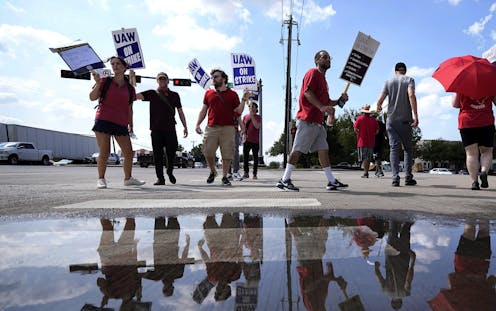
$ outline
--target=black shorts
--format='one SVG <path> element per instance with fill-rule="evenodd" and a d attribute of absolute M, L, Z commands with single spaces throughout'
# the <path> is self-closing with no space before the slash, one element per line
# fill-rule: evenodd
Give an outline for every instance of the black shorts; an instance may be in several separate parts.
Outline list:
<path fill-rule="evenodd" d="M 460 129 L 460 132 L 462 140 L 463 146 L 466 147 L 473 144 L 478 144 L 479 146 L 490 147 L 494 147 L 494 140 L 495 128 L 493 124 L 489 126 L 480 127 L 472 128 L 468 128 Z"/>
<path fill-rule="evenodd" d="M 129 132 L 127 126 L 123 126 L 109 121 L 96 119 L 94 125 L 91 131 L 105 133 L 114 136 L 129 136 Z"/>

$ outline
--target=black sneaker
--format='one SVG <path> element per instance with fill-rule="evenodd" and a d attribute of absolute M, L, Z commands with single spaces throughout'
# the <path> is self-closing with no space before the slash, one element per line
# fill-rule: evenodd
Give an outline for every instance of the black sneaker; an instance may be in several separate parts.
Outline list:
<path fill-rule="evenodd" d="M 335 179 L 334 183 L 329 181 L 326 187 L 327 190 L 337 190 L 339 188 L 344 188 L 348 187 L 348 184 L 341 183 L 339 180 Z"/>
<path fill-rule="evenodd" d="M 393 180 L 392 185 L 394 187 L 399 187 L 400 185 L 400 181 L 398 180 Z"/>
<path fill-rule="evenodd" d="M 153 184 L 157 186 L 158 185 L 165 185 L 165 181 L 164 179 L 160 179 L 160 178 Z"/>
<path fill-rule="evenodd" d="M 411 178 L 406 180 L 405 181 L 405 185 L 408 186 L 415 186 L 417 183 L 415 179 Z"/>
<path fill-rule="evenodd" d="M 169 179 L 172 184 L 176 184 L 176 180 L 175 176 L 171 173 L 166 174 L 168 175 Z"/>
<path fill-rule="evenodd" d="M 226 177 L 222 177 L 222 178 L 221 182 L 222 186 L 230 186 L 232 185 L 228 178 Z"/>
<path fill-rule="evenodd" d="M 210 184 L 214 181 L 216 176 L 217 176 L 217 172 L 215 171 L 213 171 L 213 173 L 212 171 L 207 179 L 207 183 Z"/>
<path fill-rule="evenodd" d="M 280 179 L 277 184 L 276 187 L 285 191 L 299 192 L 299 188 L 296 187 L 292 184 L 291 179 L 284 181 L 281 179 Z"/>
<path fill-rule="evenodd" d="M 480 190 L 479 183 L 476 181 L 472 183 L 471 190 Z"/>
<path fill-rule="evenodd" d="M 369 178 L 368 172 L 367 174 L 364 174 L 360 177 L 363 178 Z"/>
<path fill-rule="evenodd" d="M 487 172 L 481 172 L 480 177 L 481 182 L 480 187 L 483 188 L 488 188 L 488 179 Z"/>

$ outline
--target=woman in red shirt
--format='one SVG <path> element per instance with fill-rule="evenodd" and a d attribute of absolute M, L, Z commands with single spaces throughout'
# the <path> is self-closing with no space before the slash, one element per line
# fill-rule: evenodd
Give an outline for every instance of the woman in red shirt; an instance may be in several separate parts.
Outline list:
<path fill-rule="evenodd" d="M 101 97 L 103 88 L 105 84 L 106 79 L 112 79 L 103 100 L 100 100 L 96 114 L 95 123 L 92 129 L 95 133 L 96 138 L 99 149 L 99 154 L 97 162 L 99 178 L 97 182 L 97 189 L 103 189 L 108 187 L 105 178 L 107 162 L 110 152 L 110 137 L 114 136 L 121 149 L 124 159 L 123 167 L 125 176 L 124 181 L 124 186 L 139 186 L 146 183 L 136 179 L 131 176 L 132 168 L 133 154 L 132 145 L 130 140 L 129 133 L 133 131 L 133 119 L 132 100 L 136 99 L 134 87 L 130 86 L 123 73 L 128 69 L 128 65 L 125 60 L 119 57 L 111 57 L 110 61 L 114 76 L 113 78 L 101 78 L 95 71 L 91 72 L 95 81 L 95 85 L 89 95 L 91 101 L 97 100 Z M 130 91 L 129 86 L 132 90 L 132 98 L 130 101 Z"/>
<path fill-rule="evenodd" d="M 458 117 L 458 126 L 466 153 L 466 164 L 472 183 L 471 190 L 480 190 L 480 187 L 484 188 L 488 188 L 487 174 L 491 166 L 493 153 L 495 128 L 494 123 L 495 121 L 492 109 L 492 104 L 496 105 L 496 97 L 487 97 L 476 99 L 460 94 L 456 94 L 453 99 L 452 106 L 460 109 Z M 479 186 L 478 176 L 479 167 L 481 169 L 480 178 L 481 182 Z M 480 153 L 480 162 L 479 159 L 479 151 Z"/>

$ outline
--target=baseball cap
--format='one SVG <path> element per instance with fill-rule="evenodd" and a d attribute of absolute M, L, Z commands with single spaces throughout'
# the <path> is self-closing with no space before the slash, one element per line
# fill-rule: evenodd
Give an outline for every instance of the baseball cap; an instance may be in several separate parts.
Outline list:
<path fill-rule="evenodd" d="M 159 79 L 160 77 L 164 77 L 164 78 L 168 79 L 168 75 L 164 72 L 160 72 L 158 73 L 156 78 Z"/>
<path fill-rule="evenodd" d="M 406 70 L 407 67 L 406 67 L 405 63 L 401 62 L 398 62 L 395 66 L 395 71 L 398 71 L 402 69 Z"/>

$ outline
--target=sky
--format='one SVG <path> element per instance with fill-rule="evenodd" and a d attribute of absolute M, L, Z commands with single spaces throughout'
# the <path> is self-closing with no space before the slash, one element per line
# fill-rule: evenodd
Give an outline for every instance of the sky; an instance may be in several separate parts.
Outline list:
<path fill-rule="evenodd" d="M 97 0 L 66 1 L 0 0 L 0 122 L 11 123 L 81 134 L 92 134 L 96 102 L 91 102 L 88 96 L 94 81 L 60 78 L 60 71 L 69 69 L 60 56 L 48 49 L 80 39 L 89 43 L 102 60 L 116 54 L 111 32 L 124 28 L 137 28 L 146 68 L 136 70 L 137 75 L 154 76 L 162 70 L 172 78 L 192 78 L 186 65 L 195 57 L 208 73 L 212 68 L 222 68 L 232 78 L 231 53 L 245 53 L 255 58 L 257 79 L 262 79 L 263 151 L 267 152 L 284 130 L 284 119 L 288 33 L 287 22 L 291 16 L 297 25 L 292 28 L 291 65 L 292 113 L 296 114 L 301 83 L 305 72 L 314 66 L 313 57 L 318 50 L 325 49 L 333 56 L 331 68 L 326 73 L 331 99 L 337 99 L 347 84 L 340 77 L 358 32 L 365 33 L 381 43 L 360 86 L 352 84 L 348 90 L 349 100 L 344 108 L 356 110 L 368 104 L 374 107 L 385 81 L 394 75 L 394 64 L 400 61 L 406 63 L 409 75 L 415 78 L 420 128 L 424 139 L 460 140 L 457 124 L 457 110 L 451 107 L 452 93 L 446 93 L 440 83 L 430 77 L 438 65 L 447 58 L 469 54 L 480 56 L 496 44 L 496 0 L 345 1 L 319 0 L 270 1 L 266 0 L 190 0 L 186 1 L 164 0 L 127 1 Z M 189 87 L 169 86 L 180 94 L 190 136 L 182 139 L 182 126 L 176 114 L 179 143 L 187 150 L 202 142 L 202 137 L 194 132 L 205 91 L 197 85 Z M 134 105 L 134 130 L 138 139 L 133 141 L 135 149 L 151 149 L 148 102 L 137 101 Z M 155 79 L 144 79 L 136 88 L 138 92 L 157 88 Z"/>

